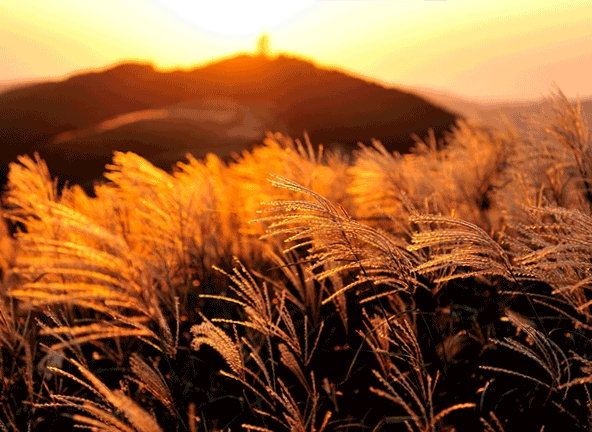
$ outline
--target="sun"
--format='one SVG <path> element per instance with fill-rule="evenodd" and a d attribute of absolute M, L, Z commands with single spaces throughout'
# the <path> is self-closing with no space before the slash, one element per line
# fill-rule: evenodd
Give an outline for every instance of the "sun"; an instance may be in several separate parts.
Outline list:
<path fill-rule="evenodd" d="M 246 36 L 251 36 L 282 27 L 318 6 L 318 0 L 293 0 L 289 1 L 251 0 L 247 1 L 235 0 L 211 0 L 207 1 L 185 0 L 153 0 L 164 11 L 175 16 L 176 19 L 180 20 L 201 32 L 219 36 L 235 37 Z"/>

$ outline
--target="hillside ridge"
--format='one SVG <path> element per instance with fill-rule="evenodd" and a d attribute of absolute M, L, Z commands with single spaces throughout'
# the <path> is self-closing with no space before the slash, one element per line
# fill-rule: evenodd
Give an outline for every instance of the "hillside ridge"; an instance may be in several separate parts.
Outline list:
<path fill-rule="evenodd" d="M 205 148 L 223 157 L 261 141 L 267 129 L 298 137 L 306 130 L 314 143 L 322 143 L 327 146 L 338 145 L 347 152 L 355 149 L 360 141 L 369 143 L 372 138 L 380 139 L 388 150 L 406 152 L 413 143 L 411 134 L 425 136 L 431 127 L 439 137 L 452 125 L 458 116 L 434 105 L 411 93 L 363 80 L 340 71 L 322 68 L 308 61 L 282 55 L 274 58 L 242 54 L 189 70 L 158 71 L 153 65 L 145 63 L 122 63 L 106 69 L 79 74 L 57 82 L 36 83 L 0 94 L 0 141 L 6 150 L 0 157 L 0 176 L 5 177 L 9 163 L 19 155 L 37 151 L 56 171 L 52 174 L 70 182 L 87 184 L 99 176 L 114 150 L 137 152 L 162 168 L 167 168 L 177 161 L 161 155 L 181 155 L 190 152 L 201 158 Z M 129 114 L 151 110 L 169 110 L 179 104 L 199 104 L 212 99 L 226 99 L 237 105 L 237 115 L 246 117 L 229 127 L 235 133 L 230 133 L 218 124 L 199 120 L 202 116 L 196 112 L 196 118 L 141 118 L 136 122 L 122 122 L 121 127 L 104 129 L 97 125 Z M 259 131 L 235 132 L 246 125 L 261 127 Z M 64 140 L 64 134 L 78 139 Z M 77 134 L 78 130 L 98 132 Z"/>

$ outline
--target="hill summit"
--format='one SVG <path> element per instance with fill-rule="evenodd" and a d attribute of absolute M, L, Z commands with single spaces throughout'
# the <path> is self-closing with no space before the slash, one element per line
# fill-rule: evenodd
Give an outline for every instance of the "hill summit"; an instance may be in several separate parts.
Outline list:
<path fill-rule="evenodd" d="M 276 58 L 242 54 L 190 70 L 160 71 L 148 64 L 125 63 L 100 71 L 79 74 L 62 81 L 36 84 L 0 94 L 0 141 L 4 150 L 0 156 L 0 175 L 5 178 L 8 164 L 21 154 L 39 152 L 60 179 L 88 186 L 101 175 L 114 150 L 133 151 L 145 157 L 157 166 L 168 168 L 188 151 L 198 158 L 210 152 L 227 157 L 260 141 L 268 129 L 298 137 L 306 130 L 313 141 L 330 147 L 337 145 L 347 151 L 353 150 L 359 141 L 369 143 L 373 137 L 381 141 L 388 150 L 406 152 L 413 143 L 410 134 L 425 135 L 430 127 L 440 136 L 454 121 L 455 115 L 433 105 L 413 94 L 360 79 L 339 71 L 322 68 L 302 59 L 280 55 Z"/>

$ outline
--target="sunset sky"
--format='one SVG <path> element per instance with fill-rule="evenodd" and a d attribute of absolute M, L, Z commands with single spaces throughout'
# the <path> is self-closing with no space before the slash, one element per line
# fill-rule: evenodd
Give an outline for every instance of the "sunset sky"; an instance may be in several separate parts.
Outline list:
<path fill-rule="evenodd" d="M 148 61 L 160 68 L 187 68 L 242 51 L 254 51 L 258 37 L 265 32 L 270 36 L 272 53 L 287 53 L 307 57 L 322 65 L 333 66 L 389 84 L 436 89 L 475 99 L 527 99 L 546 95 L 555 81 L 568 96 L 592 96 L 592 0 L 557 1 L 553 0 L 273 0 L 228 1 L 224 0 L 0 0 L 0 82 L 37 78 L 62 77 L 76 71 L 100 68 L 126 60 Z"/>

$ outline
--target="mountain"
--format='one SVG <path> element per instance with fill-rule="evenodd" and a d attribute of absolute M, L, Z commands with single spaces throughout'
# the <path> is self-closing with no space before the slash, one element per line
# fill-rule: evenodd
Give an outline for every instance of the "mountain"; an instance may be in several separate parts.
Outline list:
<path fill-rule="evenodd" d="M 0 93 L 0 140 L 3 150 L 0 156 L 0 176 L 5 176 L 8 164 L 19 155 L 36 151 L 47 161 L 51 171 L 63 181 L 82 184 L 88 191 L 94 179 L 100 177 L 114 150 L 137 152 L 158 166 L 167 169 L 187 152 L 199 157 L 211 151 L 225 158 L 260 141 L 267 130 L 278 131 L 299 138 L 306 130 L 315 144 L 337 145 L 347 151 L 352 150 L 361 141 L 367 143 L 373 138 L 380 139 L 390 151 L 406 152 L 412 144 L 411 134 L 425 135 L 431 126 L 439 137 L 458 117 L 411 93 L 365 81 L 335 70 L 324 69 L 301 59 L 284 56 L 272 58 L 242 54 L 190 70 L 159 71 L 149 64 L 126 63 L 104 70 L 76 75 L 62 81 L 39 83 Z"/>
<path fill-rule="evenodd" d="M 505 128 L 504 117 L 515 127 L 518 133 L 527 138 L 532 131 L 529 120 L 531 118 L 538 118 L 552 115 L 544 97 L 537 100 L 499 101 L 492 101 L 488 102 L 473 100 L 454 94 L 427 88 L 412 87 L 405 89 L 423 98 L 433 104 L 462 117 L 474 119 L 486 125 L 497 128 Z M 588 120 L 592 125 L 592 94 L 581 98 L 581 107 Z M 571 103 L 576 103 L 577 98 L 570 98 Z"/>

